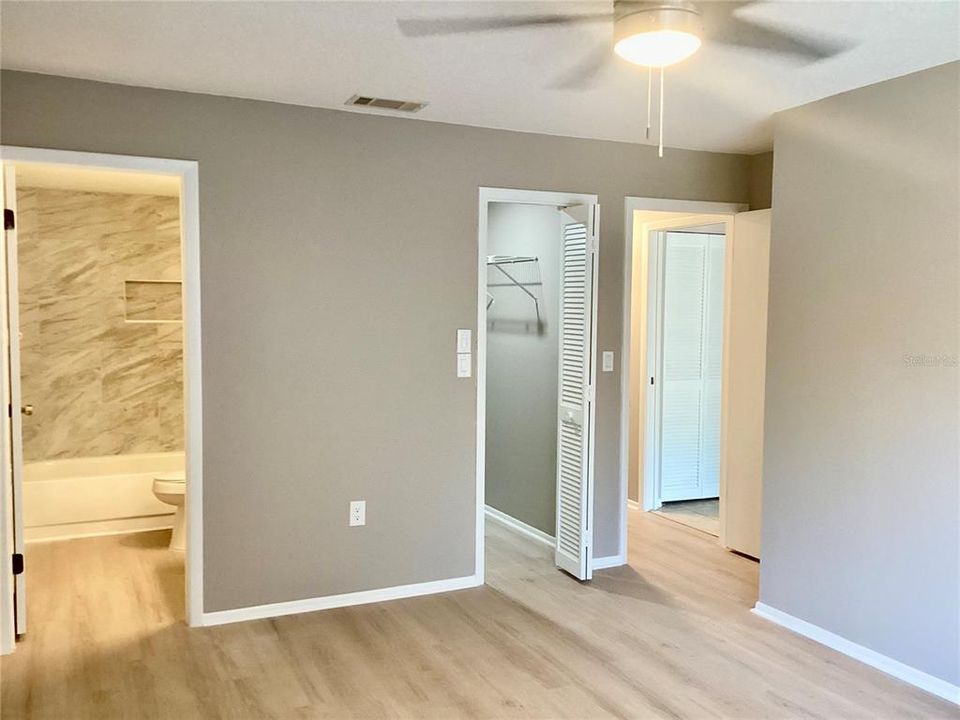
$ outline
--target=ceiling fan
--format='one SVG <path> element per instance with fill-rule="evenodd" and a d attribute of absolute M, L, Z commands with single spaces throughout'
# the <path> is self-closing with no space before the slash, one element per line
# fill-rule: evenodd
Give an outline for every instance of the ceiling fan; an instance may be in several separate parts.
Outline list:
<path fill-rule="evenodd" d="M 663 153 L 663 68 L 690 58 L 705 42 L 784 56 L 802 62 L 813 62 L 840 54 L 850 47 L 849 43 L 833 38 L 815 37 L 806 33 L 785 31 L 754 20 L 738 17 L 735 12 L 744 6 L 757 4 L 758 0 L 731 2 L 675 0 L 613 0 L 610 10 L 603 12 L 566 14 L 559 13 L 457 17 L 400 18 L 397 22 L 402 34 L 412 37 L 459 34 L 541 27 L 605 23 L 612 23 L 612 49 L 615 54 L 634 64 L 648 68 L 648 93 L 647 138 L 650 134 L 652 98 L 653 70 L 658 68 L 660 75 L 660 157 Z M 557 87 L 568 88 L 580 87 L 589 82 L 612 57 L 605 45 L 591 55 L 576 71 Z"/>

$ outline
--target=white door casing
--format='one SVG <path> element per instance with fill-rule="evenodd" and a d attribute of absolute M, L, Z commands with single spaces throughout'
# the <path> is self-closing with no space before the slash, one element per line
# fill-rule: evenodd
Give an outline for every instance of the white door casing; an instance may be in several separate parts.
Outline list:
<path fill-rule="evenodd" d="M 198 163 L 194 161 L 10 146 L 2 145 L 0 151 L 7 177 L 11 174 L 16 163 L 33 163 L 172 176 L 179 179 L 183 286 L 185 437 L 186 472 L 189 479 L 186 496 L 187 534 L 185 601 L 187 623 L 191 626 L 207 625 L 210 614 L 203 611 L 203 531 L 202 384 L 200 286 L 200 256 Z M 8 553 L 14 546 L 14 485 L 10 473 L 13 451 L 9 429 L 13 423 L 9 422 L 0 434 L 4 453 L 2 465 L 3 483 L 0 542 L 9 541 L 4 549 Z M 0 560 L 0 620 L 0 654 L 15 650 L 12 634 L 6 631 L 13 626 L 12 578 L 8 555 Z M 4 349 L 0 353 L 0 377 L 10 378 L 8 336 L 4 336 Z M 5 287 L 0 289 L 0 302 L 5 303 L 11 292 Z M 11 196 L 11 187 L 4 187 L 5 203 Z M 9 242 L 0 255 L 0 259 L 6 261 Z M 0 268 L 0 281 L 6 282 L 5 268 Z M 3 399 L 10 405 L 14 399 L 7 393 Z M 7 307 L 0 309 L 0 317 L 7 317 Z M 8 393 L 9 382 L 3 381 L 0 385 Z M 6 333 L 7 323 L 0 323 Z M 18 362 L 20 353 L 14 353 Z M 19 618 L 26 619 L 22 611 Z"/>
<path fill-rule="evenodd" d="M 16 197 L 16 167 L 6 164 L 3 168 L 4 176 L 4 209 L 12 212 L 14 217 L 12 228 L 5 225 L 4 242 L 4 271 L 3 323 L 4 329 L 3 356 L 4 364 L 2 374 L 3 394 L 7 402 L 9 422 L 4 433 L 4 446 L 10 453 L 4 458 L 3 477 L 4 484 L 10 483 L 10 509 L 12 524 L 12 553 L 21 555 L 25 553 L 24 543 L 22 430 L 20 382 L 20 343 L 17 260 Z M 26 605 L 26 576 L 22 572 L 14 577 L 13 596 L 16 635 L 25 634 L 27 626 Z"/>
<path fill-rule="evenodd" d="M 595 347 L 596 283 L 599 205 L 577 205 L 562 209 L 560 360 L 558 391 L 558 435 L 556 549 L 556 565 L 580 580 L 591 579 L 593 475 L 595 397 Z"/>
<path fill-rule="evenodd" d="M 3 531 L 0 535 L 0 605 L 0 654 L 8 654 L 14 650 L 16 632 L 15 628 L 14 593 L 15 580 L 9 560 L 12 556 L 14 544 L 11 461 L 10 435 L 5 428 L 0 433 L 0 497 L 3 503 L 3 513 L 0 517 L 3 524 Z M 6 268 L 5 249 L 9 230 L 6 229 L 8 219 L 5 212 L 3 240 L 3 249 L 0 249 L 0 318 L 6 318 Z M 3 359 L 7 351 L 7 327 L 5 322 L 0 322 L 0 337 L 2 344 L 0 351 L 0 376 L 7 376 L 7 363 Z M 0 197 L 6 210 L 6 170 L 0 165 Z M 8 383 L 0 382 L 0 392 L 2 404 L 10 404 Z"/>
<path fill-rule="evenodd" d="M 620 499 L 620 555 L 625 560 L 628 555 L 628 490 L 630 479 L 631 438 L 636 436 L 639 455 L 639 503 L 642 510 L 652 510 L 659 506 L 655 467 L 657 415 L 656 395 L 651 384 L 656 371 L 657 319 L 656 269 L 659 265 L 658 230 L 692 226 L 695 221 L 701 225 L 723 223 L 727 232 L 727 256 L 726 293 L 730 294 L 730 262 L 735 244 L 732 215 L 748 210 L 747 204 L 658 198 L 626 197 L 625 201 L 624 264 L 624 299 L 622 333 L 621 390 Z M 639 391 L 640 421 L 636 425 L 630 410 L 631 394 Z M 725 343 L 721 400 L 724 406 L 729 365 Z M 636 304 L 647 319 L 643 340 L 634 337 L 642 325 L 636 321 Z M 720 536 L 723 543 L 725 503 L 720 504 Z M 635 375 L 633 355 L 640 351 L 639 373 Z M 721 494 L 724 494 L 722 465 L 725 451 L 721 449 Z M 729 326 L 729 301 L 725 301 L 725 323 Z M 637 293 L 644 294 L 647 307 L 643 308 Z M 726 425 L 725 418 L 721 425 L 721 446 Z M 638 263 L 646 267 L 646 272 L 638 273 Z M 658 213 L 670 214 L 657 217 Z"/>

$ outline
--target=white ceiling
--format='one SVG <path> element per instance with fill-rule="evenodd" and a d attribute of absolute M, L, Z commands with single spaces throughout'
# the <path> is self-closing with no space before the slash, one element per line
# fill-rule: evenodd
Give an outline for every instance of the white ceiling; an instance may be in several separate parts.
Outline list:
<path fill-rule="evenodd" d="M 609 43 L 611 26 L 594 24 L 442 37 L 405 38 L 395 24 L 399 17 L 605 11 L 608 2 L 393 2 L 20 2 L 2 1 L 2 67 L 129 84 L 343 109 L 343 104 L 353 93 L 430 102 L 417 119 L 571 136 L 642 142 L 645 123 L 646 71 L 615 59 L 592 88 L 576 91 L 550 88 L 599 44 Z M 790 29 L 832 34 L 858 43 L 841 56 L 803 67 L 784 59 L 706 44 L 693 58 L 666 72 L 665 139 L 667 146 L 752 153 L 771 147 L 771 114 L 823 97 L 960 58 L 958 1 L 815 2 L 780 0 L 740 8 L 740 15 Z"/>

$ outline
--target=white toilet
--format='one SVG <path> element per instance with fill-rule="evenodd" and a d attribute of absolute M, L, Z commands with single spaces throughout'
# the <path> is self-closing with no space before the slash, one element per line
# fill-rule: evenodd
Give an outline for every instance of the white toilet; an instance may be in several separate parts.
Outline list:
<path fill-rule="evenodd" d="M 175 507 L 176 511 L 172 535 L 169 545 L 170 550 L 185 551 L 186 536 L 184 507 L 185 503 L 186 479 L 185 472 L 162 473 L 155 476 L 153 484 L 153 493 L 160 501 Z"/>

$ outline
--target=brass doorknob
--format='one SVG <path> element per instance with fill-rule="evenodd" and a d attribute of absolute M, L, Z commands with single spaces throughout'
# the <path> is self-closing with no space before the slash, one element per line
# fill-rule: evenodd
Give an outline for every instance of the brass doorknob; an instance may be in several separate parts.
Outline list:
<path fill-rule="evenodd" d="M 28 416 L 33 416 L 34 409 L 32 405 L 28 404 L 21 407 L 21 414 Z"/>

